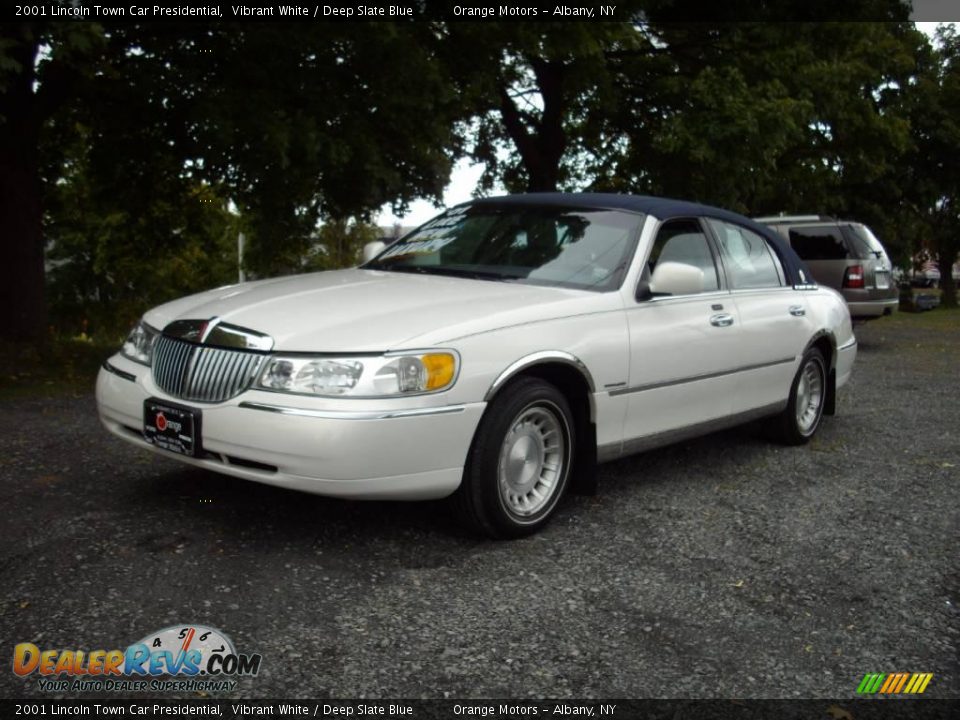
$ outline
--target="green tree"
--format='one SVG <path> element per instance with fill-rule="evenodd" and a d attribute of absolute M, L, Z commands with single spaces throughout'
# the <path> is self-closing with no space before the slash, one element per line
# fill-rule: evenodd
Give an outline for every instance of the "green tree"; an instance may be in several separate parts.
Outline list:
<path fill-rule="evenodd" d="M 625 97 L 610 121 L 625 140 L 595 162 L 596 186 L 690 198 L 754 214 L 781 212 L 818 212 L 849 215 L 876 224 L 896 202 L 895 166 L 909 143 L 909 126 L 891 107 L 891 96 L 912 70 L 919 35 L 909 23 L 818 23 L 664 24 L 648 28 L 660 46 L 674 49 L 661 59 L 662 69 L 643 78 L 644 88 L 632 87 L 640 72 L 624 72 Z"/>
<path fill-rule="evenodd" d="M 635 22 L 566 24 L 536 23 L 449 24 L 437 35 L 441 54 L 476 121 L 477 137 L 470 149 L 475 159 L 485 162 L 484 189 L 501 182 L 510 191 L 586 188 L 669 194 L 757 210 L 800 201 L 834 210 L 837 187 L 860 186 L 873 190 L 888 166 L 876 151 L 890 146 L 893 156 L 905 146 L 906 125 L 880 113 L 885 85 L 910 65 L 908 7 L 898 0 L 864 0 L 829 9 L 830 16 L 877 17 L 870 23 L 772 23 L 783 16 L 815 17 L 827 11 L 827 3 L 704 4 L 679 0 L 634 0 L 618 7 L 618 17 L 632 17 Z M 690 17 L 709 17 L 711 22 L 691 23 Z"/>
<path fill-rule="evenodd" d="M 459 111 L 443 70 L 427 49 L 426 26 L 406 24 L 217 25 L 177 23 L 94 25 L 94 24 L 5 25 L 0 36 L 0 212 L 5 258 L 0 290 L 15 314 L 0 332 L 6 336 L 41 336 L 45 326 L 43 216 L 50 236 L 57 306 L 65 308 L 85 263 L 102 271 L 95 281 L 134 283 L 142 301 L 198 288 L 205 275 L 184 269 L 175 282 L 161 271 L 165 261 L 202 245 L 192 264 L 212 260 L 230 219 L 224 205 L 232 201 L 250 238 L 247 257 L 250 268 L 262 276 L 300 269 L 321 218 L 365 217 L 388 201 L 399 209 L 416 197 L 440 198 L 460 142 L 454 130 Z M 123 267 L 107 267 L 110 256 Z M 102 285 L 88 295 L 101 298 Z"/>
<path fill-rule="evenodd" d="M 0 268 L 0 302 L 7 314 L 0 333 L 5 338 L 38 340 L 44 337 L 46 324 L 46 301 L 44 293 L 44 242 L 42 232 L 43 185 L 41 181 L 41 143 L 51 138 L 45 133 L 49 119 L 88 85 L 103 49 L 103 28 L 93 23 L 41 23 L 20 22 L 0 24 L 0 247 L 4 256 Z"/>
<path fill-rule="evenodd" d="M 365 216 L 389 201 L 400 208 L 419 196 L 440 198 L 449 175 L 457 139 L 453 131 L 456 109 L 446 79 L 422 43 L 420 27 L 410 24 L 326 24 L 273 24 L 178 28 L 175 35 L 165 26 L 118 30 L 134 34 L 125 45 L 132 48 L 116 64 L 118 75 L 131 81 L 150 76 L 148 103 L 163 109 L 159 134 L 171 140 L 197 176 L 225 190 L 241 212 L 250 240 L 246 258 L 250 268 L 262 276 L 298 270 L 320 220 Z M 122 98 L 124 93 L 110 87 L 109 96 Z"/>
<path fill-rule="evenodd" d="M 584 154 L 592 152 L 584 128 L 608 111 L 618 82 L 614 54 L 638 51 L 647 41 L 630 23 L 561 23 L 546 21 L 533 23 L 450 23 L 440 28 L 434 40 L 440 58 L 448 69 L 464 110 L 472 116 L 475 122 L 464 129 L 475 135 L 466 147 L 474 159 L 485 164 L 481 185 L 488 190 L 499 182 L 512 192 L 570 189 L 583 185 L 580 167 Z"/>
<path fill-rule="evenodd" d="M 904 104 L 913 129 L 913 146 L 905 159 L 902 182 L 905 192 L 906 218 L 916 224 L 918 237 L 916 249 L 927 250 L 937 262 L 940 272 L 943 306 L 957 307 L 957 288 L 952 276 L 952 268 L 960 252 L 960 37 L 952 26 L 942 24 L 938 29 L 934 44 L 927 47 L 918 64 L 917 76 L 904 94 Z"/>
<path fill-rule="evenodd" d="M 304 270 L 321 270 L 336 269 L 355 266 L 361 262 L 363 246 L 380 238 L 381 232 L 378 226 L 358 221 L 338 219 L 326 222 L 319 230 L 310 252 L 304 262 Z"/>
<path fill-rule="evenodd" d="M 217 189 L 197 180 L 141 138 L 130 137 L 118 150 L 125 151 L 111 159 L 114 171 L 125 180 L 121 184 L 96 163 L 108 161 L 97 152 L 88 152 L 90 129 L 79 126 L 74 129 L 76 140 L 66 151 L 60 177 L 47 191 L 44 230 L 47 246 L 47 281 L 51 320 L 59 331 L 113 337 L 129 328 L 145 309 L 174 297 L 237 280 L 236 236 L 239 230 L 239 218 L 227 210 L 227 203 Z"/>

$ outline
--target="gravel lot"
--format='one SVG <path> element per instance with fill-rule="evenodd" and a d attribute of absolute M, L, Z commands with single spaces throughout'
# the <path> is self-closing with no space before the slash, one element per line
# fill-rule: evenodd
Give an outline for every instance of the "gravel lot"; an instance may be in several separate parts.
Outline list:
<path fill-rule="evenodd" d="M 99 427 L 92 396 L 10 400 L 0 405 L 0 638 L 9 663 L 14 643 L 29 641 L 48 648 L 115 648 L 171 624 L 199 622 L 223 629 L 241 651 L 264 654 L 261 675 L 243 681 L 232 697 L 852 697 L 864 672 L 934 672 L 927 696 L 960 698 L 960 502 L 960 314 L 937 311 L 921 316 L 903 315 L 862 326 L 855 378 L 841 395 L 838 413 L 807 448 L 789 449 L 767 444 L 757 426 L 749 426 L 602 466 L 597 497 L 570 497 L 546 532 L 522 541 L 493 543 L 466 537 L 450 524 L 437 504 L 350 503 L 283 491 L 191 469 L 127 446 Z M 0 697 L 39 696 L 35 677 L 21 682 L 7 667 L 0 672 Z"/>

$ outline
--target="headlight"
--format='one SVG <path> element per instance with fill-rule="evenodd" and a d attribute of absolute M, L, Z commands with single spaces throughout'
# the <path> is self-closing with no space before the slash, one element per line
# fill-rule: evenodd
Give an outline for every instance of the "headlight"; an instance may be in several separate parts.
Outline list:
<path fill-rule="evenodd" d="M 154 344 L 159 333 L 141 320 L 130 332 L 121 349 L 121 354 L 131 360 L 149 366 L 151 363 Z"/>
<path fill-rule="evenodd" d="M 257 386 L 263 389 L 308 395 L 368 397 L 421 394 L 441 391 L 449 388 L 455 381 L 458 369 L 458 357 L 455 352 L 445 350 L 399 354 L 378 357 L 330 358 L 275 356 L 268 359 L 257 381 Z"/>

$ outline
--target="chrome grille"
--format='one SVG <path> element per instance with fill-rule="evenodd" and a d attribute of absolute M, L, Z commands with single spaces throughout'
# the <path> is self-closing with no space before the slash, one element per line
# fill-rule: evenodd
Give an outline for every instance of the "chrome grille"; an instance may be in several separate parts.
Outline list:
<path fill-rule="evenodd" d="M 265 355 L 242 350 L 205 346 L 161 335 L 155 342 L 153 357 L 153 378 L 158 387 L 172 396 L 198 402 L 221 402 L 234 397 L 250 387 Z"/>

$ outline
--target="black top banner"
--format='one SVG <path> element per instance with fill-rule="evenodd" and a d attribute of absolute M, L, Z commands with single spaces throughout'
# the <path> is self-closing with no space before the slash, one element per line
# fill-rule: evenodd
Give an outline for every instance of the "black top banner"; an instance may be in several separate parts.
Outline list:
<path fill-rule="evenodd" d="M 198 698 L 177 700 L 0 700 L 0 715 L 4 718 L 32 718 L 59 717 L 215 718 L 234 720 L 259 717 L 368 718 L 398 718 L 411 720 L 441 718 L 548 718 L 552 720 L 571 718 L 601 718 L 615 720 L 937 720 L 957 717 L 960 700 L 624 700 L 620 699 L 600 700 L 344 700 L 321 699 L 271 700 L 211 700 Z"/>
<path fill-rule="evenodd" d="M 830 0 L 728 0 L 721 3 L 698 0 L 583 0 L 572 2 L 539 2 L 535 0 L 478 0 L 462 2 L 415 0 L 352 2 L 348 0 L 293 0 L 287 3 L 264 0 L 221 2 L 214 0 L 175 0 L 165 3 L 105 0 L 48 0 L 44 2 L 3 3 L 0 20 L 43 21 L 65 20 L 103 22 L 180 21 L 240 22 L 245 21 L 325 22 L 406 21 L 482 22 L 487 21 L 641 22 L 651 13 L 661 20 L 684 21 L 899 21 L 914 19 L 947 21 L 960 18 L 960 13 L 948 9 L 950 5 L 911 5 L 900 0 L 853 0 L 841 3 Z"/>

